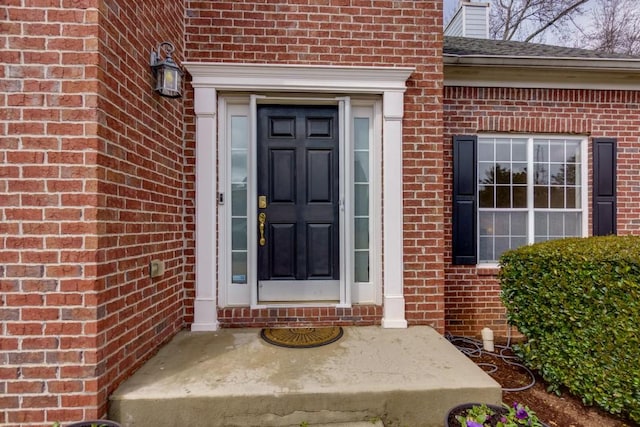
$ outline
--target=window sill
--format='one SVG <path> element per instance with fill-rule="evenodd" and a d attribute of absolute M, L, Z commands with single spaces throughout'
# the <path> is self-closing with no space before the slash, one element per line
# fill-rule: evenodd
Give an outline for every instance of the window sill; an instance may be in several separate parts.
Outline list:
<path fill-rule="evenodd" d="M 495 264 L 480 264 L 476 266 L 477 275 L 480 276 L 496 276 L 499 274 L 500 268 L 498 264 L 497 263 Z"/>

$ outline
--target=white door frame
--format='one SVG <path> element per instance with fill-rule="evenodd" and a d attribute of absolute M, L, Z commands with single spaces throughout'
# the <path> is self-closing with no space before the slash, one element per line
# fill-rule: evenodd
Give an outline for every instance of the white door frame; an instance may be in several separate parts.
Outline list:
<path fill-rule="evenodd" d="M 384 289 L 382 326 L 386 328 L 407 328 L 403 290 L 403 253 L 402 122 L 406 82 L 414 68 L 386 67 L 354 67 L 275 64 L 241 64 L 188 62 L 183 64 L 192 76 L 196 122 L 196 272 L 193 331 L 212 331 L 218 329 L 217 310 L 217 264 L 211 260 L 217 260 L 217 185 L 216 168 L 211 166 L 217 164 L 217 91 L 248 91 L 295 92 L 333 94 L 339 93 L 358 94 L 381 94 L 383 98 L 383 190 L 384 194 L 383 205 L 383 277 Z"/>

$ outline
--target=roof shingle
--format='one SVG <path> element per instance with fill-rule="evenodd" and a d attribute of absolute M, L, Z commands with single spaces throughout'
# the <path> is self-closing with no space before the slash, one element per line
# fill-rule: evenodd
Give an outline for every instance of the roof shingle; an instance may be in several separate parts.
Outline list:
<path fill-rule="evenodd" d="M 444 54 L 455 56 L 487 56 L 518 57 L 571 58 L 598 59 L 640 59 L 640 57 L 628 55 L 611 53 L 606 53 L 585 49 L 563 47 L 525 42 L 470 38 L 460 37 L 444 36 Z"/>

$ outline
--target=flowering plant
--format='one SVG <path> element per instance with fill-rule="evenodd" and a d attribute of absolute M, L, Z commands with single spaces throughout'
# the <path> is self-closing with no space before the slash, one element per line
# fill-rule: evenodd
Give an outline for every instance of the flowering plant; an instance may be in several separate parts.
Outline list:
<path fill-rule="evenodd" d="M 455 417 L 459 421 L 461 427 L 516 427 L 520 426 L 539 427 L 544 426 L 533 411 L 527 407 L 516 402 L 512 406 L 504 405 L 504 408 L 493 409 L 484 404 L 472 406 L 470 409 L 466 411 L 466 415 L 459 415 Z"/>

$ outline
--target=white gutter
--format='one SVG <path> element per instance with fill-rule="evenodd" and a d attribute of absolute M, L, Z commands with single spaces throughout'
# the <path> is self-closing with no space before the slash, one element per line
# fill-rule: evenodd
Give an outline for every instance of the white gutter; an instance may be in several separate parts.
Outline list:
<path fill-rule="evenodd" d="M 444 53 L 443 60 L 445 65 L 466 66 L 507 67 L 544 68 L 564 69 L 597 70 L 640 71 L 640 59 L 632 58 L 591 58 L 557 57 L 523 56 L 512 57 L 493 55 L 458 55 Z"/>

